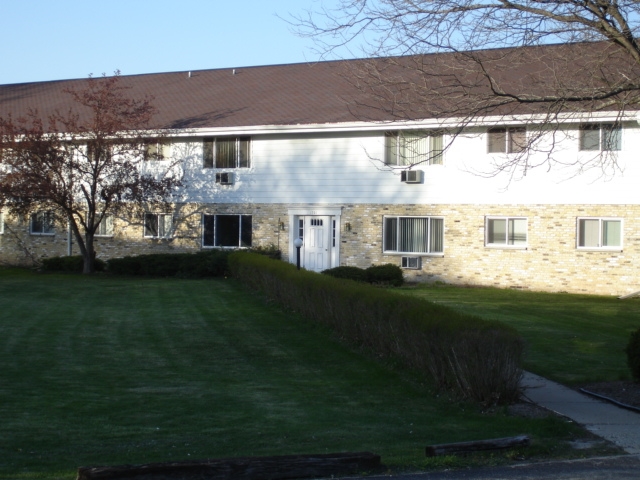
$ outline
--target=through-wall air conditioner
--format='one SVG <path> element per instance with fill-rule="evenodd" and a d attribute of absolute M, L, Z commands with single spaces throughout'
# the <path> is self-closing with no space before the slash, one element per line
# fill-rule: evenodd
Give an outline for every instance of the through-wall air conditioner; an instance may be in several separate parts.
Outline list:
<path fill-rule="evenodd" d="M 401 172 L 401 182 L 408 183 L 422 183 L 422 178 L 423 170 L 405 170 Z"/>
<path fill-rule="evenodd" d="M 232 172 L 222 172 L 220 173 L 216 173 L 216 183 L 218 183 L 222 185 L 232 185 L 234 182 L 234 177 Z"/>
<path fill-rule="evenodd" d="M 414 257 L 404 256 L 400 258 L 402 263 L 402 268 L 409 269 L 421 269 L 421 257 Z"/>

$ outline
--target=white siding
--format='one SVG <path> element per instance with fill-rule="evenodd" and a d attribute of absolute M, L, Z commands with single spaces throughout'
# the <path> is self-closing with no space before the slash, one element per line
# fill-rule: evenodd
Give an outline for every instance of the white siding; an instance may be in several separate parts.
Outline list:
<path fill-rule="evenodd" d="M 422 165 L 415 167 L 425 171 L 423 184 L 400 183 L 399 171 L 394 172 L 383 166 L 384 132 L 369 132 L 290 135 L 256 135 L 252 137 L 251 169 L 234 169 L 235 183 L 232 187 L 215 184 L 216 169 L 202 169 L 202 146 L 198 139 L 186 145 L 185 180 L 189 186 L 188 201 L 215 203 L 267 203 L 300 204 L 373 203 L 404 204 L 625 204 L 637 202 L 636 190 L 640 180 L 640 166 L 635 153 L 640 150 L 639 129 L 625 128 L 623 135 L 623 151 L 617 152 L 615 160 L 621 170 L 612 175 L 598 168 L 576 175 L 578 168 L 574 163 L 586 154 L 578 151 L 577 130 L 557 134 L 556 140 L 560 140 L 552 156 L 568 164 L 564 168 L 557 165 L 550 171 L 544 166 L 528 170 L 526 176 L 510 180 L 507 174 L 490 177 L 483 175 L 494 170 L 494 162 L 504 160 L 507 156 L 493 156 L 486 153 L 486 136 L 482 130 L 472 131 L 455 139 L 445 153 L 444 165 Z M 536 153 L 530 159 L 531 163 L 545 163 L 546 153 Z"/>

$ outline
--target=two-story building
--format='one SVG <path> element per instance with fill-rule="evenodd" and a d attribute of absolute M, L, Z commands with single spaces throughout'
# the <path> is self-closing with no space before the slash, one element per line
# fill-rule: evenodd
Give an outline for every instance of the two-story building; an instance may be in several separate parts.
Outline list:
<path fill-rule="evenodd" d="M 339 265 L 369 266 L 388 262 L 404 267 L 408 279 L 541 290 L 623 295 L 640 290 L 640 162 L 636 159 L 640 146 L 637 112 L 580 112 L 556 118 L 548 133 L 535 127 L 535 112 L 517 111 L 467 119 L 422 117 L 401 119 L 362 100 L 365 93 L 347 73 L 356 60 L 153 74 L 121 77 L 133 95 L 153 95 L 158 112 L 156 124 L 171 129 L 171 137 L 160 145 L 166 162 L 179 161 L 185 180 L 184 190 L 172 213 L 148 211 L 139 219 L 110 218 L 102 224 L 96 244 L 99 259 L 142 253 L 276 245 L 290 261 L 295 262 L 294 239 L 303 238 L 302 261 L 304 268 L 319 271 Z M 51 223 L 46 212 L 35 212 L 28 218 L 3 217 L 0 238 L 0 262 L 7 264 L 26 264 L 43 257 L 66 255 L 73 243 L 65 226 Z M 44 115 L 69 108 L 71 99 L 62 90 L 81 86 L 84 79 L 0 86 L 0 114 L 19 115 L 34 107 Z M 531 166 L 553 157 L 554 168 L 520 169 L 517 178 L 497 167 L 522 156 L 527 139 L 535 129 L 540 149 L 527 154 Z M 607 158 L 600 168 L 579 169 L 596 158 Z"/>

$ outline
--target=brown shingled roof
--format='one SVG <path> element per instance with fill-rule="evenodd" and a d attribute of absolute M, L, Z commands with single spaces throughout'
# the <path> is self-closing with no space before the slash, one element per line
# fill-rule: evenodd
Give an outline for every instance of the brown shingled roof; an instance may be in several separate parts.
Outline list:
<path fill-rule="evenodd" d="M 431 118 L 448 111 L 463 114 L 466 104 L 477 106 L 481 96 L 487 94 L 487 87 L 473 61 L 453 54 L 432 54 L 386 59 L 335 61 L 312 63 L 238 68 L 207 70 L 188 72 L 161 73 L 121 77 L 122 83 L 131 87 L 130 96 L 137 97 L 152 95 L 158 112 L 153 122 L 158 126 L 176 128 L 215 128 L 272 125 L 300 125 L 337 123 L 359 121 L 383 121 Z M 478 53 L 491 61 L 503 86 L 531 92 L 550 87 L 541 83 L 547 79 L 552 68 L 562 73 L 562 88 L 613 80 L 620 76 L 619 71 L 631 72 L 638 79 L 638 67 L 623 60 L 620 68 L 612 68 L 611 58 L 617 51 L 609 43 L 564 45 L 518 49 L 490 50 Z M 10 113 L 15 117 L 25 114 L 29 108 L 38 110 L 44 118 L 57 110 L 65 113 L 71 106 L 71 97 L 62 90 L 69 88 L 81 89 L 84 79 L 0 86 L 0 117 Z M 524 113 L 537 111 L 535 106 L 490 104 L 485 114 Z M 448 85 L 454 76 L 465 84 L 463 89 L 454 89 Z M 379 81 L 380 72 L 395 80 L 391 84 Z M 433 100 L 424 101 L 430 94 Z M 521 53 L 527 51 L 525 59 Z"/>

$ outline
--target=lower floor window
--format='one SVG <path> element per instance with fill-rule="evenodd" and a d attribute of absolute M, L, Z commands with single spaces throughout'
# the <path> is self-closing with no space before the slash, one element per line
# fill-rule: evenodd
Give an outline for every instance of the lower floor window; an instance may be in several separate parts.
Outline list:
<path fill-rule="evenodd" d="M 203 247 L 251 247 L 252 241 L 252 215 L 203 215 Z"/>
<path fill-rule="evenodd" d="M 488 217 L 486 221 L 486 245 L 491 246 L 527 246 L 527 218 L 511 218 L 507 217 L 497 218 Z"/>
<path fill-rule="evenodd" d="M 105 215 L 107 216 L 103 217 L 96 230 L 95 235 L 98 236 L 113 236 L 113 217 L 109 215 Z"/>
<path fill-rule="evenodd" d="M 31 214 L 30 221 L 30 233 L 33 235 L 52 235 L 55 233 L 54 226 L 54 217 L 53 212 L 49 211 L 39 211 Z"/>
<path fill-rule="evenodd" d="M 144 237 L 165 238 L 171 236 L 172 218 L 171 214 L 145 213 L 144 231 Z"/>
<path fill-rule="evenodd" d="M 589 248 L 618 249 L 622 247 L 622 219 L 597 218 L 578 218 L 578 248 Z"/>
<path fill-rule="evenodd" d="M 383 248 L 384 252 L 405 253 L 443 253 L 444 230 L 443 225 L 444 221 L 442 218 L 426 217 L 384 217 Z"/>

